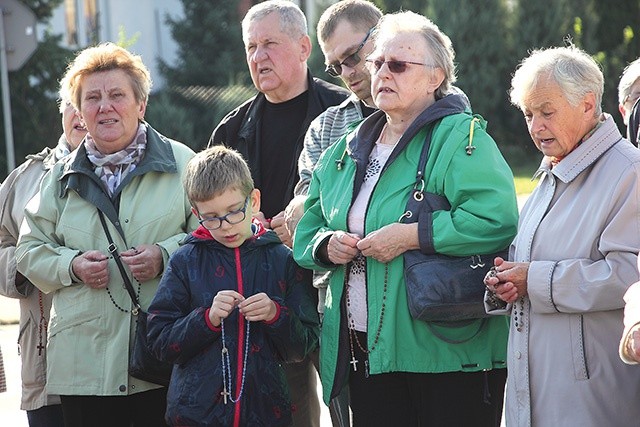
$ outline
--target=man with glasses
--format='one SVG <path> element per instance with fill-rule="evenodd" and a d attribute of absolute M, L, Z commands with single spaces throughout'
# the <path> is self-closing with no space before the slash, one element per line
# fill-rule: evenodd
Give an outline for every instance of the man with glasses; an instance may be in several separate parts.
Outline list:
<path fill-rule="evenodd" d="M 311 44 L 307 31 L 306 18 L 298 6 L 289 1 L 273 0 L 257 4 L 250 9 L 242 21 L 242 28 L 247 62 L 253 82 L 259 93 L 227 115 L 215 129 L 208 146 L 223 144 L 236 149 L 248 162 L 254 182 L 263 195 L 261 211 L 258 215 L 266 226 L 271 227 L 285 244 L 291 245 L 291 239 L 284 225 L 284 209 L 293 197 L 293 190 L 298 180 L 297 161 L 303 146 L 304 136 L 311 121 L 330 106 L 338 104 L 348 97 L 348 91 L 337 86 L 312 77 L 306 63 L 311 51 Z M 285 366 L 294 407 L 294 425 L 307 427 L 319 425 L 320 410 L 316 388 L 317 375 L 310 360 L 306 358 L 304 362 Z"/>
<path fill-rule="evenodd" d="M 375 111 L 371 93 L 371 75 L 365 67 L 365 59 L 373 47 L 371 36 L 374 28 L 382 15 L 381 11 L 371 2 L 363 0 L 344 0 L 332 5 L 321 15 L 317 27 L 318 41 L 325 57 L 326 71 L 330 76 L 341 79 L 351 92 L 351 96 L 339 105 L 330 107 L 312 122 L 305 137 L 303 150 L 298 161 L 300 179 L 294 191 L 296 195 L 285 211 L 286 227 L 288 234 L 292 236 L 296 225 L 303 213 L 303 207 L 313 170 L 322 152 L 346 133 L 348 129 Z M 334 426 L 346 426 L 350 425 L 348 405 L 348 392 L 345 387 L 342 393 L 331 401 L 330 408 L 331 418 Z M 313 282 L 318 291 L 318 310 L 321 316 L 324 311 L 329 272 L 315 272 Z"/>
<path fill-rule="evenodd" d="M 621 77 L 618 88 L 619 104 L 619 111 L 623 118 L 624 123 L 627 127 L 627 137 L 634 145 L 638 146 L 640 142 L 639 127 L 640 123 L 640 109 L 637 102 L 640 97 L 640 57 L 626 67 Z"/>

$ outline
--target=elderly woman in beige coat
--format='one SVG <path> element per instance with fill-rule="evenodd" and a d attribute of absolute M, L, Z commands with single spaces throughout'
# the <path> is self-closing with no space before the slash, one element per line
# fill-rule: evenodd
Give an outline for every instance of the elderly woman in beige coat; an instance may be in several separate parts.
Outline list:
<path fill-rule="evenodd" d="M 589 55 L 574 46 L 535 51 L 521 63 L 512 80 L 511 101 L 523 111 L 531 138 L 544 157 L 536 174 L 541 180 L 521 212 L 518 233 L 511 247 L 509 262 L 496 257 L 497 275 L 485 279 L 488 289 L 507 302 L 511 317 L 507 364 L 509 372 L 506 395 L 506 421 L 508 426 L 637 426 L 640 419 L 640 370 L 624 365 L 618 356 L 618 343 L 623 313 L 623 296 L 629 285 L 638 279 L 636 261 L 640 240 L 640 152 L 622 137 L 611 116 L 601 111 L 603 76 L 598 66 Z"/>
<path fill-rule="evenodd" d="M 79 146 L 86 134 L 86 128 L 82 126 L 76 110 L 67 98 L 67 94 L 62 91 L 60 107 L 63 131 L 54 149 L 47 147 L 38 153 L 27 156 L 27 160 L 9 174 L 0 187 L 0 295 L 18 299 L 20 303 L 20 331 L 18 337 L 21 361 L 22 394 L 20 408 L 26 411 L 29 425 L 33 427 L 43 425 L 50 427 L 64 426 L 60 397 L 46 392 L 46 347 L 52 295 L 43 293 L 21 274 L 17 270 L 15 250 L 21 224 L 23 220 L 25 207 L 31 198 L 38 192 L 41 181 L 54 164 Z"/>

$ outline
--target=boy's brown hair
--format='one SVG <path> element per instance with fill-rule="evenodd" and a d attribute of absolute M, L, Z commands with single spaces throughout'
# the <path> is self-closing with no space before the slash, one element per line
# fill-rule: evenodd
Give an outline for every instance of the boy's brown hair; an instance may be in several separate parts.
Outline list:
<path fill-rule="evenodd" d="M 247 197 L 255 187 L 248 165 L 240 153 L 230 148 L 222 146 L 214 146 L 198 153 L 188 162 L 183 179 L 184 187 L 191 204 L 195 208 L 194 203 L 207 201 L 221 194 L 227 190 L 239 189 Z"/>

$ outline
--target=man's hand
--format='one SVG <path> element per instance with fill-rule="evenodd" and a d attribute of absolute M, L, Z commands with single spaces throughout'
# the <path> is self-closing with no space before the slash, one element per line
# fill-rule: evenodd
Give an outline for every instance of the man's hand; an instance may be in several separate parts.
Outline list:
<path fill-rule="evenodd" d="M 272 218 L 271 223 L 271 227 L 278 236 L 282 242 L 284 244 L 290 248 L 292 247 L 292 235 L 287 228 L 285 224 L 285 217 L 284 210 Z"/>

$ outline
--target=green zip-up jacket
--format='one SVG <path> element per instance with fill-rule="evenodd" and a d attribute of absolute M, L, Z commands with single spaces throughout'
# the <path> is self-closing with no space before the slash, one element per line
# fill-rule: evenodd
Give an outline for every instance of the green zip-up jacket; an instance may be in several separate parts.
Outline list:
<path fill-rule="evenodd" d="M 365 216 L 365 235 L 397 221 L 403 213 L 416 176 L 418 159 L 429 127 L 434 127 L 425 174 L 426 190 L 447 197 L 451 206 L 451 211 L 437 211 L 418 225 L 420 245 L 423 252 L 461 256 L 497 252 L 510 244 L 516 233 L 518 214 L 512 173 L 493 140 L 485 131 L 486 121 L 473 117 L 462 95 L 453 94 L 437 101 L 420 115 L 408 129 L 391 154 L 372 193 Z M 321 373 L 325 404 L 348 382 L 349 346 L 344 287 L 345 266 L 329 265 L 318 257 L 319 249 L 336 230 L 348 230 L 347 221 L 348 213 L 363 180 L 369 155 L 386 121 L 384 112 L 377 112 L 364 121 L 360 126 L 329 148 L 322 156 L 313 174 L 304 214 L 295 233 L 294 257 L 302 267 L 333 270 L 326 298 L 326 309 L 321 332 Z M 409 313 L 403 275 L 403 257 L 399 256 L 388 263 L 388 287 L 385 313 L 378 342 L 369 356 L 369 370 L 371 374 L 394 372 L 434 373 L 486 370 L 505 367 L 508 322 L 505 317 L 490 318 L 459 327 L 445 327 L 414 320 Z M 386 266 L 367 257 L 366 268 L 369 349 L 372 345 L 379 326 Z M 471 128 L 474 132 L 470 143 L 476 147 L 468 156 Z M 442 340 L 463 341 L 457 345 Z"/>

